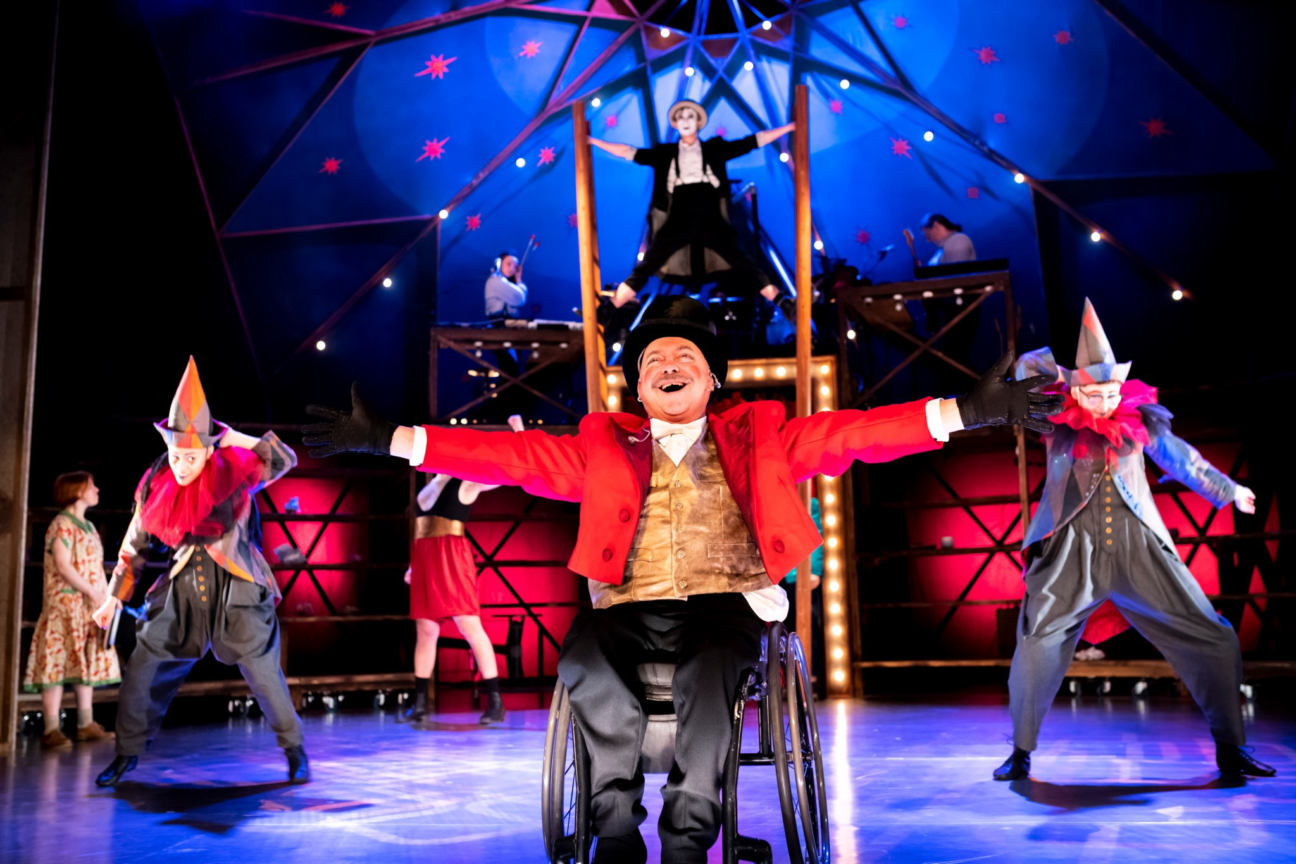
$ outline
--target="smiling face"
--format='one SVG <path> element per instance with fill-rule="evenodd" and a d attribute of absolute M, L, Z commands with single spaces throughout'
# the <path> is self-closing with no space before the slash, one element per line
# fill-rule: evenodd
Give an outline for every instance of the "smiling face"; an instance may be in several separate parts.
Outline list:
<path fill-rule="evenodd" d="M 704 416 L 714 384 L 710 368 L 702 352 L 692 341 L 679 337 L 665 337 L 652 341 L 639 358 L 640 379 L 638 385 L 638 395 L 649 417 L 673 423 L 687 423 Z"/>
<path fill-rule="evenodd" d="M 1081 409 L 1097 417 L 1102 418 L 1110 416 L 1117 408 L 1121 401 L 1121 383 L 1113 381 L 1079 386 L 1073 389 L 1074 396 Z"/>
<path fill-rule="evenodd" d="M 178 484 L 183 487 L 189 485 L 199 477 L 206 463 L 213 453 L 213 447 L 209 446 L 205 448 L 190 448 L 168 447 L 169 465 Z"/>
<path fill-rule="evenodd" d="M 696 138 L 698 131 L 698 115 L 692 107 L 685 107 L 676 111 L 672 116 L 671 124 L 680 134 L 682 139 L 691 139 Z"/>

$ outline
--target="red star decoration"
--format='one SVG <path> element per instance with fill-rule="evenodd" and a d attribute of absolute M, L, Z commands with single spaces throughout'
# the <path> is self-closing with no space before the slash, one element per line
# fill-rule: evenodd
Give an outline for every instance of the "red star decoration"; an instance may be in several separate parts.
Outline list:
<path fill-rule="evenodd" d="M 605 119 L 605 125 L 609 128 L 616 127 L 618 121 L 616 115 L 611 115 Z"/>
<path fill-rule="evenodd" d="M 337 174 L 340 168 L 340 165 L 343 160 L 331 157 L 325 159 L 319 173 L 326 173 L 330 175 Z"/>
<path fill-rule="evenodd" d="M 841 114 L 843 109 L 843 103 L 839 100 L 835 99 L 830 101 L 829 106 L 831 112 L 835 114 Z"/>
<path fill-rule="evenodd" d="M 1174 134 L 1168 127 L 1162 118 L 1153 118 L 1148 121 L 1140 121 L 1147 133 L 1149 138 L 1158 138 L 1167 135 L 1172 135 Z"/>
<path fill-rule="evenodd" d="M 416 161 L 421 161 L 426 158 L 430 160 L 441 158 L 445 150 L 445 145 L 448 140 L 448 137 L 439 141 L 435 139 L 425 141 L 425 145 L 423 149 L 423 153 Z"/>
<path fill-rule="evenodd" d="M 996 112 L 993 116 L 993 121 L 997 124 L 1005 124 L 1007 121 L 1006 115 L 1002 112 Z"/>
<path fill-rule="evenodd" d="M 906 139 L 901 138 L 897 139 L 891 139 L 891 148 L 893 155 L 902 156 L 906 158 L 912 159 L 910 152 L 912 148 Z"/>
<path fill-rule="evenodd" d="M 893 23 L 896 28 L 903 30 L 908 26 L 908 18 L 902 15 L 898 15 L 893 18 Z"/>
<path fill-rule="evenodd" d="M 518 56 L 529 59 L 535 57 L 539 52 L 540 47 L 543 43 L 538 41 L 528 40 L 524 45 Z"/>
<path fill-rule="evenodd" d="M 578 225 L 578 216 L 575 212 L 568 215 L 569 229 L 575 229 Z"/>
<path fill-rule="evenodd" d="M 967 187 L 967 197 L 970 199 L 979 199 L 980 192 L 978 187 Z"/>
<path fill-rule="evenodd" d="M 325 12 L 332 17 L 337 18 L 342 17 L 349 8 L 349 7 L 340 2 L 333 2 L 326 8 Z"/>
<path fill-rule="evenodd" d="M 1056 43 L 1060 45 L 1065 45 L 1074 41 L 1072 36 L 1069 30 L 1059 30 L 1053 37 Z"/>
<path fill-rule="evenodd" d="M 447 69 L 449 64 L 455 61 L 458 57 L 453 57 L 448 60 L 444 59 L 443 55 L 430 56 L 430 60 L 425 62 L 426 67 L 423 71 L 416 73 L 415 77 L 420 77 L 427 74 L 431 78 L 442 79 Z"/>
<path fill-rule="evenodd" d="M 542 148 L 539 154 L 538 161 L 540 165 L 545 165 L 553 163 L 555 160 L 555 148 L 552 146 L 547 146 Z"/>
<path fill-rule="evenodd" d="M 858 229 L 856 235 L 856 242 L 861 245 L 869 244 L 871 237 L 871 235 L 869 231 L 862 229 Z"/>
<path fill-rule="evenodd" d="M 984 46 L 978 49 L 972 49 L 977 56 L 979 61 L 983 65 L 989 65 L 995 62 L 1001 62 L 1000 58 L 998 58 L 993 48 L 989 46 Z"/>
<path fill-rule="evenodd" d="M 468 216 L 466 220 L 467 230 L 474 231 L 480 227 L 482 220 L 481 214 L 475 214 L 477 215 Z"/>

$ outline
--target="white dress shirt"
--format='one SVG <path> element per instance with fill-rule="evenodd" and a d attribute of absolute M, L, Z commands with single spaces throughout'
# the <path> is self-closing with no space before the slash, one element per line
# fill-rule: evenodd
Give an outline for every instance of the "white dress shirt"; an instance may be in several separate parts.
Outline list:
<path fill-rule="evenodd" d="M 671 194 L 677 185 L 694 184 L 706 182 L 717 188 L 721 183 L 704 161 L 701 141 L 697 140 L 691 145 L 680 142 L 678 146 L 678 156 L 671 164 L 667 177 L 667 191 Z M 678 175 L 675 169 L 678 164 Z"/>
<path fill-rule="evenodd" d="M 494 317 L 502 314 L 512 318 L 518 318 L 527 300 L 528 292 L 527 286 L 522 281 L 512 282 L 497 271 L 487 278 L 484 293 L 486 317 Z"/>

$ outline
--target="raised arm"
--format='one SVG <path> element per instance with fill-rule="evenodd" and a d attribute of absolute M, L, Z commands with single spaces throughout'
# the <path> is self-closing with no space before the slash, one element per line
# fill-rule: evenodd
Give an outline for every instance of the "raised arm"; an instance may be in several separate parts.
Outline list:
<path fill-rule="evenodd" d="M 796 127 L 796 123 L 791 123 L 774 129 L 766 130 L 762 130 L 755 133 L 756 143 L 758 147 L 763 147 L 787 133 L 795 131 Z"/>
<path fill-rule="evenodd" d="M 272 431 L 267 431 L 260 439 L 232 430 L 227 431 L 220 441 L 220 447 L 238 447 L 251 450 L 260 458 L 264 466 L 260 483 L 253 493 L 275 482 L 284 476 L 297 465 L 297 458 L 294 451 L 290 448 Z"/>
<path fill-rule="evenodd" d="M 633 161 L 638 148 L 626 144 L 620 143 L 607 142 L 596 138 L 590 137 L 589 142 L 593 145 L 611 154 L 627 160 Z"/>
<path fill-rule="evenodd" d="M 1190 488 L 1218 509 L 1236 501 L 1245 512 L 1254 512 L 1254 496 L 1249 489 L 1240 486 L 1203 457 L 1198 450 L 1171 432 L 1170 425 L 1171 413 L 1162 406 L 1154 404 L 1139 406 L 1151 441 L 1144 451 L 1168 476 Z M 1238 498 L 1239 488 L 1250 496 L 1250 510 L 1246 509 Z"/>
<path fill-rule="evenodd" d="M 319 459 L 344 452 L 369 453 L 406 459 L 421 470 L 446 474 L 485 485 L 517 485 L 534 495 L 570 501 L 580 501 L 586 461 L 582 436 L 554 436 L 534 430 L 518 433 L 435 427 L 395 427 L 377 415 L 359 393 L 358 385 L 352 384 L 352 413 L 314 405 L 308 406 L 307 412 L 328 421 L 305 426 L 304 444 L 312 448 L 311 455 Z"/>

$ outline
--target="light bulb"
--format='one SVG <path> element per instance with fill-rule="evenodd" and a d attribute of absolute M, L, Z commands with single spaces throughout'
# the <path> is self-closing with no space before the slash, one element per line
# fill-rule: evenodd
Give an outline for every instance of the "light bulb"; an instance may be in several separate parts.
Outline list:
<path fill-rule="evenodd" d="M 823 364 L 820 368 L 820 373 L 825 375 L 829 374 L 830 370 L 830 366 L 827 364 Z"/>
<path fill-rule="evenodd" d="M 825 517 L 824 522 L 828 527 L 834 527 L 837 523 L 837 518 L 834 514 L 830 514 Z"/>
<path fill-rule="evenodd" d="M 759 378 L 763 378 L 765 374 L 763 367 L 757 367 L 753 373 L 754 377 Z"/>
<path fill-rule="evenodd" d="M 1018 172 L 1013 175 L 1014 183 L 1020 184 L 1024 183 L 1026 178 L 1024 174 Z"/>
<path fill-rule="evenodd" d="M 850 83 L 848 79 L 841 79 L 840 84 L 841 89 L 845 90 L 850 88 Z"/>
<path fill-rule="evenodd" d="M 836 682 L 843 682 L 845 679 L 845 671 L 839 670 L 833 673 L 833 677 Z"/>
<path fill-rule="evenodd" d="M 762 29 L 766 31 L 770 30 L 772 27 L 772 22 L 768 20 L 764 20 L 761 25 Z"/>
<path fill-rule="evenodd" d="M 824 247 L 822 240 L 815 240 L 813 244 L 813 248 L 817 251 L 822 251 Z"/>
<path fill-rule="evenodd" d="M 842 609 L 841 605 L 835 602 L 830 605 L 829 610 L 830 614 L 837 615 L 841 613 Z"/>
<path fill-rule="evenodd" d="M 607 383 L 614 386 L 617 382 L 617 377 L 613 374 L 609 374 L 607 377 Z"/>
<path fill-rule="evenodd" d="M 385 288 L 391 288 L 393 284 L 393 280 L 389 277 L 387 277 L 382 280 L 382 286 Z"/>
<path fill-rule="evenodd" d="M 829 548 L 835 548 L 839 545 L 839 541 L 836 537 L 832 537 L 827 539 L 827 544 Z"/>
<path fill-rule="evenodd" d="M 622 344 L 619 342 L 614 342 L 612 346 L 614 352 L 618 352 L 622 350 Z"/>
<path fill-rule="evenodd" d="M 828 587 L 830 592 L 836 592 L 840 590 L 840 584 L 837 580 L 833 580 L 828 583 Z"/>
<path fill-rule="evenodd" d="M 833 625 L 831 629 L 832 636 L 839 637 L 843 635 L 843 628 L 839 625 Z"/>
<path fill-rule="evenodd" d="M 842 659 L 844 656 L 844 652 L 842 648 L 837 648 L 833 649 L 833 659 Z"/>
<path fill-rule="evenodd" d="M 789 154 L 786 152 L 781 152 L 779 156 L 779 160 L 784 163 L 788 162 L 790 158 Z"/>
<path fill-rule="evenodd" d="M 733 369 L 729 376 L 735 380 L 741 380 L 743 376 L 743 369 Z"/>
<path fill-rule="evenodd" d="M 754 67 L 753 62 L 749 60 L 744 63 L 743 68 L 747 71 L 752 71 Z"/>
<path fill-rule="evenodd" d="M 518 157 L 515 161 L 515 165 L 519 168 L 523 168 L 526 164 L 526 160 L 522 157 Z"/>
<path fill-rule="evenodd" d="M 609 396 L 608 401 L 609 406 L 614 407 L 618 404 L 618 400 L 616 396 Z"/>
<path fill-rule="evenodd" d="M 324 340 L 318 340 L 315 345 L 316 349 L 321 352 L 325 350 L 326 344 Z"/>
<path fill-rule="evenodd" d="M 686 77 L 692 77 L 695 73 L 696 70 L 691 66 L 684 69 Z"/>
<path fill-rule="evenodd" d="M 591 106 L 595 108 L 599 108 L 602 103 L 600 97 L 594 97 L 591 101 Z"/>
<path fill-rule="evenodd" d="M 775 371 L 776 377 L 784 377 L 786 374 L 786 368 L 783 366 L 778 366 Z"/>
<path fill-rule="evenodd" d="M 926 131 L 923 136 L 924 141 L 928 142 L 932 142 L 934 139 L 934 133 L 931 131 Z"/>
<path fill-rule="evenodd" d="M 1172 292 L 1171 296 L 1173 300 L 1178 301 L 1182 299 L 1184 295 L 1183 291 L 1179 288 L 1175 288 Z"/>
<path fill-rule="evenodd" d="M 439 218 L 443 220 L 448 219 L 449 211 L 446 209 L 441 209 L 438 214 Z"/>
<path fill-rule="evenodd" d="M 661 38 L 667 38 L 671 35 L 671 31 L 667 27 L 663 27 L 659 30 Z"/>
<path fill-rule="evenodd" d="M 826 385 L 821 386 L 819 391 L 821 395 L 826 397 L 830 395 L 830 388 Z"/>
<path fill-rule="evenodd" d="M 855 340 L 857 333 L 852 329 L 848 329 L 847 334 L 847 338 L 850 340 Z"/>
<path fill-rule="evenodd" d="M 836 502 L 835 495 L 830 493 L 825 496 L 825 504 L 831 505 Z"/>
<path fill-rule="evenodd" d="M 838 569 L 839 565 L 838 559 L 829 559 L 828 565 L 830 569 L 834 570 Z"/>
<path fill-rule="evenodd" d="M 1095 243 L 1100 242 L 1102 238 L 1101 232 L 1097 230 L 1093 230 L 1090 235 L 1090 240 Z"/>

